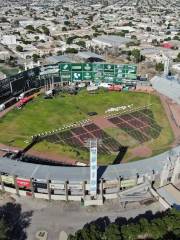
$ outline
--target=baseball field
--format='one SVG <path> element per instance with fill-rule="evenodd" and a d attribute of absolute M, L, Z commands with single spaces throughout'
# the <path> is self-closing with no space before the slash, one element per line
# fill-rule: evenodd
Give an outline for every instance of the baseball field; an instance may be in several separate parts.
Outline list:
<path fill-rule="evenodd" d="M 146 93 L 128 92 L 108 92 L 104 90 L 99 90 L 96 94 L 91 94 L 83 90 L 76 95 L 70 95 L 66 93 L 62 93 L 56 96 L 52 99 L 46 99 L 41 95 L 30 102 L 21 109 L 14 109 L 0 119 L 0 142 L 10 146 L 25 148 L 30 141 L 32 135 L 48 132 L 85 119 L 89 119 L 87 126 L 79 126 L 73 129 L 67 129 L 55 134 L 45 137 L 33 147 L 34 151 L 58 155 L 60 158 L 65 156 L 71 159 L 74 159 L 81 162 L 88 163 L 89 155 L 88 149 L 85 147 L 85 143 L 88 138 L 96 137 L 102 140 L 99 147 L 98 160 L 99 164 L 109 164 L 114 162 L 119 152 L 119 147 L 125 147 L 126 151 L 123 157 L 123 161 L 131 161 L 150 156 L 168 149 L 174 138 L 168 119 L 158 96 Z M 109 110 L 113 108 L 115 109 L 119 108 L 116 118 L 112 115 L 116 112 Z M 97 115 L 90 117 L 87 113 L 96 111 Z M 148 107 L 143 110 L 146 105 Z"/>

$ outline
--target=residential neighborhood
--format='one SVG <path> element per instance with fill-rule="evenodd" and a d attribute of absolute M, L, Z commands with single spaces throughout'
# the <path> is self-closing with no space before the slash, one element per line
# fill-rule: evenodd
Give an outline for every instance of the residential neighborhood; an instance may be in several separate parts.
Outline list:
<path fill-rule="evenodd" d="M 63 56 L 58 60 L 63 62 L 68 58 L 73 62 L 79 59 L 78 53 L 87 52 L 99 55 L 105 61 L 112 62 L 133 63 L 131 62 L 140 63 L 148 67 L 149 71 L 153 76 L 153 71 L 159 68 L 155 65 L 160 63 L 164 64 L 164 60 L 168 57 L 173 65 L 180 61 L 180 15 L 178 2 L 175 1 L 168 5 L 165 5 L 166 1 L 152 5 L 149 1 L 150 6 L 145 4 L 141 1 L 137 1 L 136 4 L 132 1 L 120 1 L 116 2 L 100 1 L 89 2 L 83 1 L 35 1 L 31 0 L 27 1 L 22 0 L 14 2 L 8 1 L 1 3 L 0 16 L 0 70 L 4 75 L 7 72 L 2 70 L 8 65 L 15 67 L 20 71 L 40 65 L 49 64 L 49 57 Z M 86 59 L 81 60 L 86 62 Z"/>

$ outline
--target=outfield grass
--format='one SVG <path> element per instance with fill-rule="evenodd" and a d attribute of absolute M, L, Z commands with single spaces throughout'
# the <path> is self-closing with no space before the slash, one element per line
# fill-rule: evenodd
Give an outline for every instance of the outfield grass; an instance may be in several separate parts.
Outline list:
<path fill-rule="evenodd" d="M 53 99 L 45 99 L 41 96 L 37 97 L 33 102 L 27 104 L 23 109 L 19 110 L 15 109 L 10 112 L 1 119 L 0 120 L 0 142 L 10 145 L 21 147 L 25 147 L 26 145 L 25 141 L 29 136 L 62 127 L 62 125 L 71 123 L 88 118 L 87 112 L 96 111 L 99 115 L 104 115 L 106 110 L 112 107 L 116 107 L 124 105 L 132 104 L 136 107 L 152 104 L 151 106 L 155 119 L 162 128 L 160 136 L 152 142 L 145 143 L 154 151 L 156 151 L 170 144 L 173 140 L 173 134 L 165 113 L 158 97 L 144 93 L 126 92 L 107 92 L 101 91 L 97 94 L 90 94 L 85 91 L 81 91 L 78 95 L 74 96 L 63 94 L 63 96 L 59 95 Z M 47 150 L 58 154 L 67 155 L 73 158 L 77 158 L 80 160 L 85 161 L 89 157 L 87 152 L 79 151 L 80 155 L 76 150 L 68 146 L 67 147 L 43 142 L 36 145 L 34 149 L 45 152 Z M 137 143 L 124 134 L 120 131 L 116 132 L 112 129 L 107 129 L 107 132 L 121 143 L 130 143 L 130 147 L 134 147 Z M 112 162 L 113 156 L 98 156 L 101 163 L 108 162 Z"/>

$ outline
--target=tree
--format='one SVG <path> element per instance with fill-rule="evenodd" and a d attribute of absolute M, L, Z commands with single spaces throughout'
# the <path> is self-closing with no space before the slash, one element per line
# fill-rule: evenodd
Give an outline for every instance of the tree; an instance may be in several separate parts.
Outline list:
<path fill-rule="evenodd" d="M 4 220 L 2 218 L 0 221 L 0 239 L 3 240 L 8 240 L 8 238 L 7 234 L 9 229 L 8 228 Z"/>
<path fill-rule="evenodd" d="M 39 40 L 39 36 L 35 36 L 35 40 L 38 41 Z"/>
<path fill-rule="evenodd" d="M 18 46 L 17 44 L 16 49 L 18 52 L 23 52 L 23 47 L 19 45 Z"/>
<path fill-rule="evenodd" d="M 78 53 L 78 50 L 74 48 L 67 48 L 65 52 L 68 53 Z"/>
<path fill-rule="evenodd" d="M 138 49 L 133 49 L 131 53 L 131 54 L 135 60 L 136 64 L 137 63 L 141 61 L 141 57 L 140 50 Z"/>
<path fill-rule="evenodd" d="M 167 31 L 166 34 L 169 35 L 171 34 L 171 31 Z"/>
<path fill-rule="evenodd" d="M 84 48 L 86 47 L 86 45 L 85 41 L 81 41 L 83 40 L 79 41 L 76 43 L 76 44 Z"/>
<path fill-rule="evenodd" d="M 132 39 L 137 39 L 136 35 L 132 35 L 131 38 Z"/>
<path fill-rule="evenodd" d="M 5 17 L 1 17 L 0 20 L 0 22 L 8 22 L 8 21 Z"/>
<path fill-rule="evenodd" d="M 170 41 L 171 39 L 171 37 L 167 37 L 169 38 L 165 38 L 164 41 Z"/>
<path fill-rule="evenodd" d="M 175 62 L 180 62 L 180 51 L 177 55 L 176 60 L 175 58 Z"/>
<path fill-rule="evenodd" d="M 34 62 L 37 62 L 40 57 L 38 56 L 40 55 L 34 54 L 32 56 Z"/>
<path fill-rule="evenodd" d="M 8 240 L 12 239 L 14 240 L 27 239 L 27 236 L 26 229 L 29 225 L 31 220 L 32 214 L 32 212 L 31 211 L 27 212 L 22 212 L 21 206 L 22 205 L 9 202 L 4 205 L 0 207 L 0 239 L 3 240 Z"/>
<path fill-rule="evenodd" d="M 28 25 L 24 28 L 27 30 L 31 32 L 35 32 L 35 30 L 33 26 L 32 25 Z"/>
<path fill-rule="evenodd" d="M 66 40 L 67 45 L 68 44 L 72 44 L 74 39 L 78 37 L 79 36 L 71 36 L 73 37 L 68 37 Z"/>
<path fill-rule="evenodd" d="M 62 31 L 67 31 L 67 28 L 66 27 L 62 27 Z"/>
<path fill-rule="evenodd" d="M 176 35 L 176 37 L 175 35 L 173 39 L 176 40 L 180 41 L 180 39 L 178 35 Z"/>
<path fill-rule="evenodd" d="M 99 221 L 96 223 L 90 224 L 82 229 L 77 231 L 74 236 L 70 235 L 67 240 L 119 240 L 123 239 L 124 240 L 149 239 L 156 240 L 154 239 L 161 240 L 180 240 L 180 230 L 179 226 L 180 218 L 180 211 L 173 209 L 162 213 L 160 216 L 155 214 L 154 218 L 148 221 L 148 220 L 144 218 L 136 219 L 132 219 L 120 224 L 119 220 L 114 223 L 107 224 L 100 227 L 102 225 Z M 104 224 L 104 218 L 103 221 Z"/>
<path fill-rule="evenodd" d="M 164 70 L 164 64 L 162 63 L 157 63 L 155 67 L 156 71 L 161 72 Z"/>
<path fill-rule="evenodd" d="M 112 240 L 118 240 L 116 239 L 120 240 L 122 239 L 121 234 L 121 233 L 118 226 L 115 224 L 110 224 L 106 229 L 104 235 L 104 239 L 107 240 L 111 239 Z"/>
<path fill-rule="evenodd" d="M 49 36 L 50 35 L 50 31 L 49 30 L 46 26 L 42 26 L 42 31 L 43 29 L 44 34 Z"/>
<path fill-rule="evenodd" d="M 64 25 L 69 26 L 70 24 L 70 22 L 68 21 L 64 21 Z"/>
<path fill-rule="evenodd" d="M 63 53 L 60 49 L 57 53 L 58 56 L 63 54 Z"/>
<path fill-rule="evenodd" d="M 158 39 L 152 39 L 152 43 L 154 46 L 158 46 L 159 44 L 157 40 Z"/>
<path fill-rule="evenodd" d="M 148 26 L 146 29 L 147 32 L 151 32 L 151 27 Z"/>

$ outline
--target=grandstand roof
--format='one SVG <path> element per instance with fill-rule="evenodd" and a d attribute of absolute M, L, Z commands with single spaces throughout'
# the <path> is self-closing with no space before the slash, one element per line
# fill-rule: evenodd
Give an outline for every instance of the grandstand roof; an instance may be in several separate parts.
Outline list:
<path fill-rule="evenodd" d="M 30 163 L 17 161 L 4 157 L 0 157 L 0 171 L 12 175 L 17 175 L 21 177 L 28 178 L 43 179 L 47 179 L 63 181 L 67 180 L 71 182 L 80 182 L 85 180 L 89 183 L 90 174 L 89 167 L 76 167 L 54 166 L 50 166 Z M 135 177 L 137 173 L 141 175 L 152 172 L 153 169 L 156 172 L 160 172 L 162 169 L 165 163 L 170 162 L 169 157 L 171 157 L 171 162 L 175 160 L 175 156 L 176 157 L 180 151 L 180 146 L 168 151 L 157 156 L 147 159 L 130 163 L 124 163 L 116 165 L 104 166 L 98 166 L 98 179 L 103 178 L 107 180 L 113 180 L 118 179 L 120 175 L 125 178 Z"/>
<path fill-rule="evenodd" d="M 48 63 L 53 64 L 61 63 L 62 61 L 62 63 L 65 62 L 73 62 L 72 58 L 69 58 L 71 57 L 64 55 L 60 55 L 62 56 L 53 56 L 49 57 L 46 59 Z"/>

